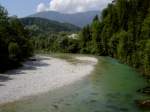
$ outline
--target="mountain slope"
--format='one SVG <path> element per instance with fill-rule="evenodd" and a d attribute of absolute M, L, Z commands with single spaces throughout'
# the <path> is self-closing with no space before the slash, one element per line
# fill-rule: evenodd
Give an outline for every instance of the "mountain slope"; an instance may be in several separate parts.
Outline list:
<path fill-rule="evenodd" d="M 23 24 L 28 28 L 35 31 L 35 32 L 42 33 L 54 32 L 67 31 L 74 31 L 72 32 L 76 31 L 79 31 L 80 29 L 80 28 L 74 25 L 66 23 L 61 23 L 59 22 L 46 19 L 34 17 L 29 17 L 25 18 L 22 18 L 20 19 Z"/>
<path fill-rule="evenodd" d="M 100 12 L 98 11 L 91 11 L 79 13 L 69 14 L 65 14 L 53 11 L 44 11 L 46 12 L 42 12 L 34 14 L 28 17 L 37 17 L 53 20 L 58 21 L 62 23 L 70 23 L 80 27 L 82 27 L 88 24 L 90 24 L 95 16 L 100 14 Z"/>

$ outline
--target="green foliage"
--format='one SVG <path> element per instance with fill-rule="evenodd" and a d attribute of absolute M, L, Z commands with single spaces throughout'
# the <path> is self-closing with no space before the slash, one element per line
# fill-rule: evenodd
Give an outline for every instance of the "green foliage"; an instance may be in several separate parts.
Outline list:
<path fill-rule="evenodd" d="M 0 16 L 1 22 L 3 18 L 5 20 L 7 17 L 8 13 L 6 9 L 0 5 Z"/>
<path fill-rule="evenodd" d="M 150 38 L 146 43 L 145 49 L 144 52 L 144 63 L 145 73 L 148 73 L 149 75 L 150 71 Z"/>
<path fill-rule="evenodd" d="M 81 32 L 80 37 L 80 45 L 81 49 L 80 52 L 83 53 L 90 53 L 90 50 L 89 52 L 88 48 L 90 45 L 91 40 L 92 42 L 91 34 L 91 30 L 89 25 L 86 26 L 86 28 L 85 26 Z"/>
<path fill-rule="evenodd" d="M 117 57 L 118 51 L 119 50 L 118 47 L 120 37 L 118 33 L 115 34 L 114 33 L 111 39 L 110 39 L 108 44 L 109 46 L 109 55 L 113 57 Z"/>
<path fill-rule="evenodd" d="M 93 21 L 92 26 L 91 24 L 92 36 L 91 34 L 92 38 L 92 46 L 93 48 L 91 53 L 94 54 L 98 54 L 98 50 L 100 39 L 99 41 L 100 37 L 100 29 L 101 25 L 99 21 L 98 16 L 96 16 Z"/>
<path fill-rule="evenodd" d="M 72 32 L 79 31 L 80 29 L 80 28 L 74 25 L 67 23 L 62 23 L 55 21 L 45 19 L 41 18 L 31 17 L 26 17 L 28 18 L 23 18 L 19 20 L 24 24 L 26 28 L 32 31 L 32 35 L 37 36 L 40 34 L 43 35 L 48 34 L 52 32 L 60 32 L 65 31 Z"/>
<path fill-rule="evenodd" d="M 119 42 L 117 48 L 117 53 L 119 58 L 125 62 L 129 61 L 127 59 L 130 55 L 131 52 L 132 54 L 132 50 L 131 46 L 132 48 L 132 44 L 130 40 L 130 36 L 128 32 L 122 31 L 120 32 L 119 32 L 117 36 L 119 37 Z"/>
<path fill-rule="evenodd" d="M 40 51 L 42 50 L 50 52 L 56 52 L 71 53 L 75 53 L 79 52 L 80 48 L 79 41 L 76 36 L 75 40 L 74 38 L 69 38 L 69 35 L 71 35 L 71 33 L 67 33 L 61 32 L 59 33 L 51 33 L 50 35 L 44 36 L 46 35 L 40 36 L 41 35 L 32 38 L 34 48 L 38 51 L 38 50 Z"/>
<path fill-rule="evenodd" d="M 143 23 L 142 26 L 141 33 L 142 39 L 146 39 L 150 38 L 150 12 L 146 18 L 145 18 Z"/>
<path fill-rule="evenodd" d="M 6 9 L 1 6 L 0 7 L 0 72 L 4 71 L 8 69 L 14 68 L 22 61 L 28 57 L 32 55 L 33 51 L 32 46 L 30 40 L 28 31 L 26 31 L 20 21 L 15 17 L 8 17 Z"/>
<path fill-rule="evenodd" d="M 98 16 L 95 17 L 92 24 L 89 26 L 82 29 L 80 38 L 81 42 L 80 41 L 82 53 L 89 53 L 101 55 L 108 55 L 117 58 L 121 61 L 130 65 L 138 69 L 147 75 L 150 73 L 150 40 L 149 42 L 150 36 L 150 1 L 148 0 L 117 0 L 111 4 L 109 4 L 107 8 L 102 12 L 101 20 L 99 20 Z"/>
<path fill-rule="evenodd" d="M 18 44 L 16 43 L 11 42 L 10 44 L 9 42 L 8 49 L 10 59 L 15 59 L 15 61 L 18 57 L 20 53 L 20 49 Z"/>

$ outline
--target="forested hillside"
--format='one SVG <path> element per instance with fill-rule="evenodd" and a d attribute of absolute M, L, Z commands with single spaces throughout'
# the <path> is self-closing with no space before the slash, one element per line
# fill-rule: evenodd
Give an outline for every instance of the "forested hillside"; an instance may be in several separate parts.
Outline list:
<path fill-rule="evenodd" d="M 98 11 L 90 11 L 78 13 L 71 14 L 67 14 L 54 11 L 44 11 L 46 12 L 41 12 L 28 16 L 31 17 L 38 17 L 47 19 L 52 20 L 53 20 L 63 23 L 69 23 L 79 27 L 84 27 L 86 25 L 91 23 L 93 18 L 95 15 L 99 15 L 101 13 Z"/>
<path fill-rule="evenodd" d="M 0 8 L 0 72 L 3 72 L 8 69 L 15 68 L 19 65 L 20 65 L 20 62 L 24 60 L 30 56 L 31 56 L 33 52 L 32 45 L 30 41 L 30 38 L 28 34 L 29 34 L 27 30 L 25 30 L 23 26 L 19 20 L 15 17 L 8 17 L 8 13 L 1 5 Z"/>
<path fill-rule="evenodd" d="M 43 34 L 41 35 L 48 34 L 51 32 L 51 33 L 60 32 L 64 31 L 71 32 L 79 31 L 80 29 L 80 28 L 74 25 L 67 23 L 61 23 L 59 22 L 46 19 L 33 17 L 26 17 L 28 18 L 24 18 L 20 19 L 24 26 L 29 29 L 35 34 L 33 35 L 36 35 Z"/>
<path fill-rule="evenodd" d="M 123 62 L 128 64 L 136 68 L 142 72 L 143 73 L 150 76 L 150 1 L 148 0 L 114 0 L 112 4 L 109 4 L 107 8 L 102 12 L 102 15 L 99 19 L 98 16 L 95 17 L 92 24 L 89 26 L 84 27 L 81 34 L 81 41 L 80 45 L 81 49 L 80 52 L 84 53 L 99 54 L 97 55 L 110 56 L 116 58 Z"/>

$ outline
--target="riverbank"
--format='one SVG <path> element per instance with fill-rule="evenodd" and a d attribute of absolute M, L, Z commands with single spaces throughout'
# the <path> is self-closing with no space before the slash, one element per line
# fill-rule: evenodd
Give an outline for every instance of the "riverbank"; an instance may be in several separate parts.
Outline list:
<path fill-rule="evenodd" d="M 82 77 L 84 78 L 80 78 L 81 80 L 76 81 L 73 83 L 54 90 L 49 91 L 44 93 L 22 99 L 11 103 L 7 103 L 3 105 L 0 105 L 0 112 L 13 112 L 11 111 L 20 112 L 31 112 L 29 111 L 36 112 L 68 112 L 66 111 L 73 112 L 92 112 L 90 111 L 97 112 L 133 112 L 149 112 L 149 110 L 142 109 L 138 107 L 135 103 L 135 100 L 149 99 L 147 96 L 139 94 L 137 90 L 146 86 L 146 83 L 143 77 L 130 67 L 126 65 L 119 63 L 118 60 L 113 59 L 110 57 L 97 57 L 98 61 L 99 60 L 95 67 L 94 66 L 94 71 L 88 76 L 86 75 Z M 54 56 L 54 54 L 52 57 L 65 60 L 70 64 L 75 66 L 80 63 L 82 65 L 92 64 L 91 61 L 86 62 L 83 60 L 84 56 L 82 55 L 66 54 L 58 55 L 58 54 Z M 70 58 L 72 57 L 76 57 L 77 56 L 82 56 L 82 61 L 81 61 L 75 59 Z M 78 61 L 75 63 L 73 62 Z M 88 70 L 87 67 L 86 70 Z"/>
<path fill-rule="evenodd" d="M 97 59 L 92 57 L 75 57 L 75 59 L 79 61 L 75 64 L 69 63 L 69 62 L 65 60 L 52 57 L 44 56 L 36 56 L 36 60 L 34 61 L 29 61 L 25 63 L 24 63 L 23 67 L 17 70 L 14 70 L 9 72 L 5 74 L 0 74 L 0 92 L 1 90 L 0 97 L 0 104 L 4 103 L 11 102 L 21 99 L 25 97 L 35 95 L 46 92 L 50 91 L 63 86 L 68 85 L 78 80 L 79 80 L 88 75 L 94 70 L 94 65 L 96 65 L 97 61 Z"/>

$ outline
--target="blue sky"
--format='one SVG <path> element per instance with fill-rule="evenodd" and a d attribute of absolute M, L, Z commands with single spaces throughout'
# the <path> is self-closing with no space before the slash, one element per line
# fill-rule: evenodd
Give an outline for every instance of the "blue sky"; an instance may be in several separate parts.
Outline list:
<path fill-rule="evenodd" d="M 42 2 L 43 4 L 43 2 L 45 3 L 49 3 L 50 0 L 0 0 L 0 4 L 6 8 L 7 8 L 8 11 L 10 15 L 16 15 L 20 17 L 26 16 L 36 12 L 37 5 Z"/>
<path fill-rule="evenodd" d="M 11 15 L 15 15 L 19 17 L 24 17 L 32 14 L 38 12 L 46 11 L 50 11 L 51 10 L 60 12 L 65 13 L 71 13 L 82 12 L 92 10 L 101 10 L 107 6 L 107 4 L 112 2 L 112 0 L 0 0 L 0 4 L 6 8 L 8 11 L 10 16 Z"/>

